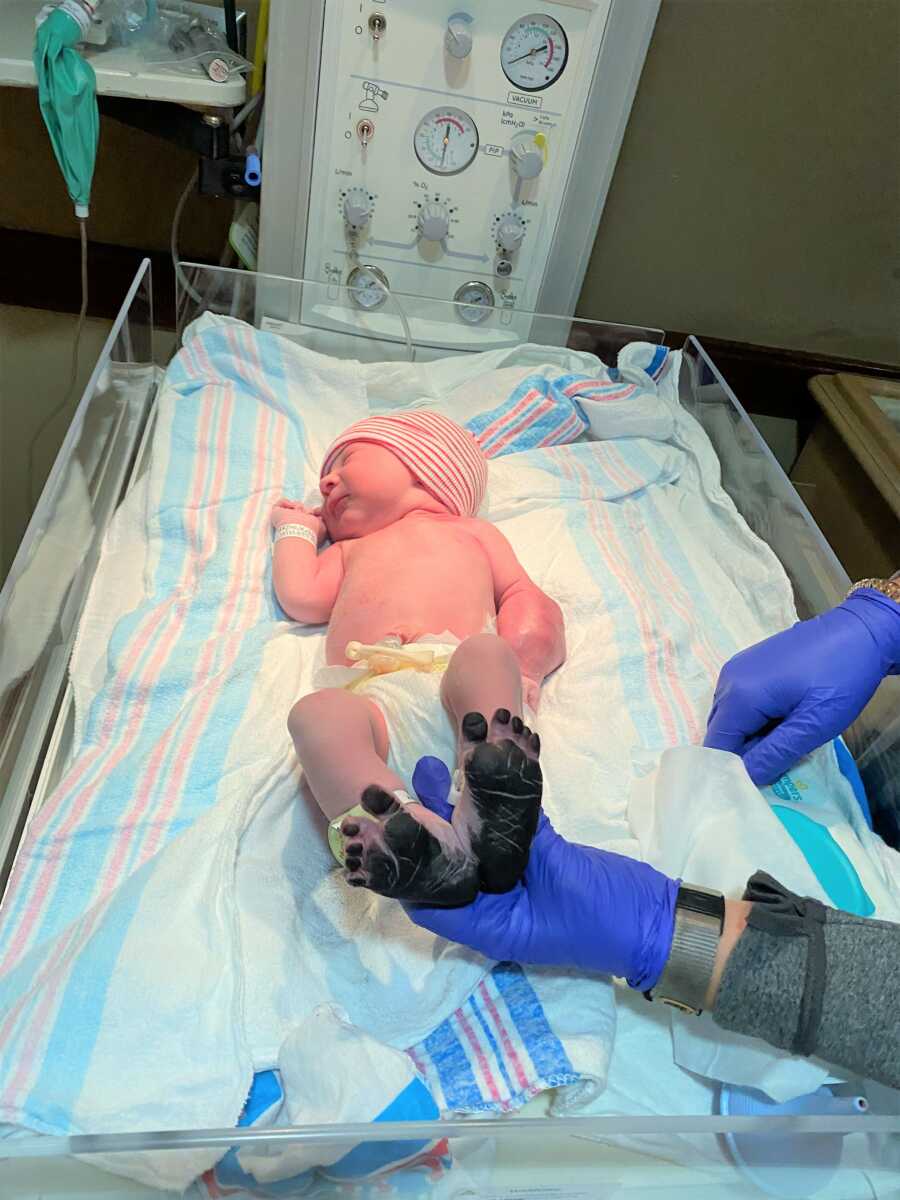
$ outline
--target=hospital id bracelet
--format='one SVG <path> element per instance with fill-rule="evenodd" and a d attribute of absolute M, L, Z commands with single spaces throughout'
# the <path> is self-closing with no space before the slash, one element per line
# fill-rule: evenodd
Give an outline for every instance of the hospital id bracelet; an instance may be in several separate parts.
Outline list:
<path fill-rule="evenodd" d="M 887 579 L 877 579 L 873 578 L 865 579 L 853 584 L 847 596 L 860 589 L 867 588 L 878 590 L 900 605 L 900 571 Z"/>
<path fill-rule="evenodd" d="M 273 545 L 283 538 L 300 538 L 310 543 L 314 548 L 318 549 L 318 538 L 314 531 L 304 525 L 297 523 L 287 523 L 278 527 L 275 532 Z"/>
<path fill-rule="evenodd" d="M 723 893 L 702 887 L 680 884 L 675 909 L 675 921 L 671 949 L 661 977 L 654 988 L 644 993 L 647 999 L 658 1001 L 690 1014 L 699 1015 L 704 1006 L 722 931 L 724 927 L 725 903 Z"/>

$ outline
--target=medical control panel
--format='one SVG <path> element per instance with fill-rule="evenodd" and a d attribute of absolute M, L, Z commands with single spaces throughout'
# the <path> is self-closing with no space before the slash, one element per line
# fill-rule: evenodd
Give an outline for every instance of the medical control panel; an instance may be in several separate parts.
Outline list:
<path fill-rule="evenodd" d="M 582 126 L 611 0 L 547 0 L 530 9 L 528 0 L 471 0 L 467 5 L 428 0 L 326 0 L 304 260 L 305 278 L 348 287 L 358 309 L 374 312 L 387 302 L 387 290 L 451 302 L 461 329 L 498 317 L 493 308 L 509 313 L 534 309 L 552 250 L 577 147 L 591 147 Z"/>

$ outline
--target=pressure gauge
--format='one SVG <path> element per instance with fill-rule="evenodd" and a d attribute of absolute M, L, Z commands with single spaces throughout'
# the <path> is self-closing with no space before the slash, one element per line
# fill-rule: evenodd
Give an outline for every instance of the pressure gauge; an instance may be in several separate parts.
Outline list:
<path fill-rule="evenodd" d="M 375 266 L 364 264 L 354 268 L 348 276 L 347 285 L 352 300 L 360 308 L 367 311 L 372 311 L 378 308 L 385 302 L 389 293 L 389 282 L 384 272 Z"/>
<path fill-rule="evenodd" d="M 494 293 L 488 285 L 480 281 L 469 281 L 461 286 L 456 292 L 454 298 L 457 313 L 461 320 L 470 325 L 478 325 L 489 317 L 495 303 Z"/>
<path fill-rule="evenodd" d="M 478 150 L 479 136 L 474 120 L 463 110 L 449 105 L 430 110 L 418 123 L 414 136 L 414 150 L 421 164 L 432 173 L 440 175 L 454 175 L 464 170 L 471 164 Z"/>
<path fill-rule="evenodd" d="M 562 74 L 568 58 L 568 41 L 562 26 L 553 18 L 545 14 L 535 13 L 521 18 L 512 25 L 503 38 L 500 51 L 501 66 L 507 78 L 518 88 L 525 91 L 540 91 L 554 83 Z"/>

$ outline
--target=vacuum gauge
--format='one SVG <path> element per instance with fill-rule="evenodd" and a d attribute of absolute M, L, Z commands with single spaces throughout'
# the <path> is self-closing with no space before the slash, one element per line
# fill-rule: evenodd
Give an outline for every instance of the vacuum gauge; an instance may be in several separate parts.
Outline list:
<path fill-rule="evenodd" d="M 553 18 L 545 14 L 535 13 L 518 19 L 506 33 L 501 44 L 500 59 L 503 71 L 512 84 L 523 91 L 540 91 L 550 86 L 562 75 L 568 56 L 568 43 L 564 28 Z"/>

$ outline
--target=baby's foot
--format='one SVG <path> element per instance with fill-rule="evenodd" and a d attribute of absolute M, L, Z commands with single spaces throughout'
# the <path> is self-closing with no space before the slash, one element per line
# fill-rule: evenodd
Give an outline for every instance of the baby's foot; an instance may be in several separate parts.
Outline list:
<path fill-rule="evenodd" d="M 388 791 L 371 784 L 362 794 L 361 805 L 372 816 L 371 820 L 351 815 L 342 824 L 347 882 L 353 886 L 365 886 L 382 895 L 401 900 L 447 906 L 463 905 L 472 902 L 478 890 L 478 871 L 476 862 L 450 824 L 418 803 L 402 805 Z"/>
<path fill-rule="evenodd" d="M 484 715 L 475 712 L 465 715 L 461 725 L 461 752 L 464 757 L 465 787 L 454 811 L 453 822 L 463 845 L 470 845 L 478 861 L 480 889 L 485 892 L 501 893 L 511 890 L 524 872 L 539 816 L 542 791 L 542 775 L 538 760 L 541 739 L 506 709 L 498 709 L 489 727 Z"/>

